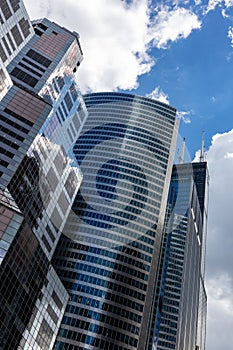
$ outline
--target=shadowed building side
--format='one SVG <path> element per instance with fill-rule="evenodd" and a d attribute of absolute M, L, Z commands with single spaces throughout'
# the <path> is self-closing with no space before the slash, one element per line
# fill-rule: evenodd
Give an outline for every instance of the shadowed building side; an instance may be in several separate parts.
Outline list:
<path fill-rule="evenodd" d="M 204 284 L 206 237 L 206 230 L 208 199 L 208 188 L 209 176 L 206 162 L 174 165 L 172 175 L 169 194 L 168 201 L 160 266 L 160 283 L 158 291 L 160 297 L 157 297 L 157 313 L 155 330 L 154 349 L 161 350 L 169 349 L 184 350 L 205 349 L 206 295 Z"/>

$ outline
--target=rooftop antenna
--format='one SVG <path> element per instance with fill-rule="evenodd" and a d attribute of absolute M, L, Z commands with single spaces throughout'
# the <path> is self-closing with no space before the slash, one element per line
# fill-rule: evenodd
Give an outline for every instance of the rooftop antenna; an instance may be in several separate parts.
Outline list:
<path fill-rule="evenodd" d="M 185 138 L 183 138 L 181 152 L 179 159 L 179 164 L 183 164 L 184 163 L 184 159 L 185 145 Z"/>
<path fill-rule="evenodd" d="M 204 162 L 205 161 L 204 146 L 204 131 L 202 131 L 202 140 L 201 147 L 200 158 L 200 162 Z"/>

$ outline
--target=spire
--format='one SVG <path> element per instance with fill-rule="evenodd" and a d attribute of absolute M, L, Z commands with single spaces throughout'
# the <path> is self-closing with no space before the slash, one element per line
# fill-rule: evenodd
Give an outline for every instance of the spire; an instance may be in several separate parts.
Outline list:
<path fill-rule="evenodd" d="M 200 158 L 200 162 L 204 162 L 205 160 L 205 151 L 204 147 L 205 149 L 204 142 L 204 131 L 202 131 L 202 140 L 201 147 Z"/>
<path fill-rule="evenodd" d="M 181 152 L 179 159 L 179 164 L 180 164 L 184 163 L 184 159 L 185 145 L 185 138 L 183 138 Z"/>

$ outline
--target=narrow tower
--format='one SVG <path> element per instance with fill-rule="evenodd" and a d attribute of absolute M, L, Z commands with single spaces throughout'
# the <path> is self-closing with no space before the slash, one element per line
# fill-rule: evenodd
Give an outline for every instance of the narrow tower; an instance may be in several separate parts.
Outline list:
<path fill-rule="evenodd" d="M 202 133 L 201 151 L 200 152 L 200 162 L 204 162 L 205 160 L 205 153 L 204 138 L 204 130 Z"/>
<path fill-rule="evenodd" d="M 209 179 L 207 166 L 206 162 L 202 161 L 198 163 L 190 163 L 174 165 L 171 180 L 168 200 L 161 259 L 160 263 L 159 294 L 157 297 L 157 312 L 155 324 L 154 345 L 153 350 L 167 350 L 171 349 L 182 350 L 205 349 L 205 336 L 206 306 L 207 302 L 204 281 L 205 267 L 206 231 L 208 196 L 208 183 Z"/>

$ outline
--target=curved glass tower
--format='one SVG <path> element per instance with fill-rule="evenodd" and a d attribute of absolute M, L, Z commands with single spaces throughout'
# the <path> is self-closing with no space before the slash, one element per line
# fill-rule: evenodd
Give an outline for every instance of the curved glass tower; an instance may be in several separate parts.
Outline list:
<path fill-rule="evenodd" d="M 118 93 L 95 93 L 84 96 L 89 116 L 74 147 L 74 152 L 83 174 L 83 181 L 75 200 L 72 211 L 68 219 L 60 242 L 54 255 L 53 264 L 69 293 L 70 297 L 55 346 L 55 350 L 68 349 L 119 349 L 123 350 L 146 349 L 153 317 L 154 303 L 161 238 L 173 160 L 178 123 L 175 109 L 158 101 L 133 95 Z"/>

